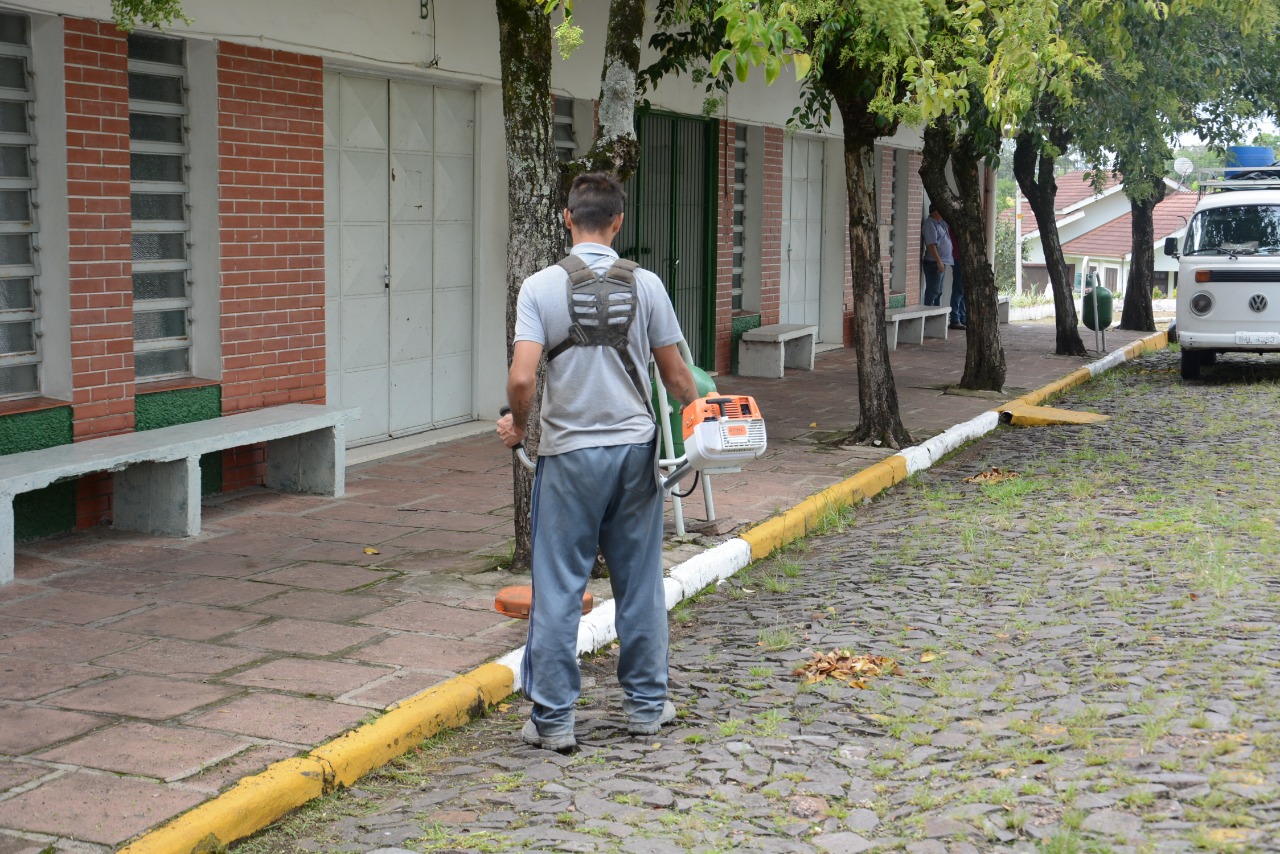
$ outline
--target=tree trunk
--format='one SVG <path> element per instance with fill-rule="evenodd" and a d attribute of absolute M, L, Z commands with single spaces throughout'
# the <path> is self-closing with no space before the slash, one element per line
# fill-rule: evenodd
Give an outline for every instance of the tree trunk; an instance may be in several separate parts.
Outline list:
<path fill-rule="evenodd" d="M 563 227 L 559 220 L 560 172 L 553 139 L 550 88 L 551 56 L 551 32 L 549 19 L 538 5 L 522 0 L 496 0 L 499 27 L 508 182 L 509 230 L 507 249 L 507 286 L 506 333 L 508 365 L 512 357 L 518 293 L 524 279 L 559 259 L 565 242 Z M 512 570 L 528 571 L 532 561 L 531 511 L 532 475 L 513 455 L 514 506 L 516 542 Z M 541 382 L 530 415 L 526 445 L 531 454 L 537 454 Z"/>
<path fill-rule="evenodd" d="M 980 174 L 981 156 L 975 152 L 965 136 L 956 137 L 952 122 L 944 117 L 925 130 L 922 164 L 919 171 L 930 200 L 937 205 L 954 236 L 963 276 L 963 286 L 967 309 L 965 370 L 960 383 L 962 389 L 1002 391 L 1006 376 L 1006 362 L 999 336 L 998 313 L 998 294 L 993 270 L 987 261 L 986 229 L 983 214 Z M 951 191 L 946 174 L 949 158 L 959 193 Z"/>
<path fill-rule="evenodd" d="M 643 32 L 647 17 L 645 0 L 611 0 L 602 71 L 596 134 L 590 150 L 567 168 L 566 182 L 570 183 L 575 175 L 606 170 L 625 182 L 634 173 L 640 158 L 640 147 L 635 128 L 635 111 L 638 94 L 638 78 Z"/>
<path fill-rule="evenodd" d="M 1087 352 L 1078 330 L 1079 323 L 1074 304 L 1074 292 L 1069 277 L 1056 224 L 1055 210 L 1056 184 L 1053 173 L 1055 158 L 1042 152 L 1035 137 L 1025 131 L 1017 137 L 1014 156 L 1014 176 L 1036 217 L 1054 298 L 1056 327 L 1056 355 L 1086 356 Z M 1059 148 L 1065 147 L 1065 140 Z"/>
<path fill-rule="evenodd" d="M 873 153 L 875 138 L 893 132 L 894 126 L 881 125 L 869 110 L 866 101 L 856 95 L 861 82 L 842 77 L 849 69 L 824 69 L 824 83 L 833 94 L 840 112 L 845 132 L 844 143 L 853 299 L 853 340 L 857 361 L 859 393 L 859 423 L 850 441 L 901 448 L 910 445 L 912 440 L 901 420 L 895 382 L 891 368 L 884 319 L 886 303 L 879 245 L 878 205 L 875 193 Z"/>
<path fill-rule="evenodd" d="M 1132 227 L 1132 257 L 1125 292 L 1119 329 L 1154 332 L 1155 326 L 1152 298 L 1154 265 L 1154 209 L 1164 196 L 1166 187 L 1163 181 L 1158 180 L 1155 184 L 1157 196 L 1143 201 L 1130 199 Z"/>

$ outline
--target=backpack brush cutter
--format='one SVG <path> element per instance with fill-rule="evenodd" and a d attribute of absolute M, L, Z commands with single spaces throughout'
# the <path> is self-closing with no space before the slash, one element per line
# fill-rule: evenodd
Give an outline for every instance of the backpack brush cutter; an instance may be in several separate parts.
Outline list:
<path fill-rule="evenodd" d="M 768 449 L 765 422 L 754 399 L 747 395 L 724 395 L 716 394 L 697 399 L 683 409 L 682 428 L 685 455 L 671 462 L 676 468 L 662 481 L 664 490 L 670 490 L 677 482 L 690 473 L 761 456 Z"/>
<path fill-rule="evenodd" d="M 764 420 L 753 398 L 746 395 L 715 395 L 699 398 L 684 408 L 682 415 L 682 429 L 685 454 L 679 458 L 659 461 L 664 468 L 674 466 L 674 470 L 662 479 L 664 494 L 688 474 L 761 456 L 767 450 L 767 440 Z M 517 585 L 500 589 L 495 601 L 496 610 L 509 617 L 528 619 L 532 601 L 532 588 L 527 585 Z M 535 466 L 521 444 L 514 449 L 522 464 L 531 469 Z M 589 591 L 584 594 L 582 614 L 590 613 L 595 603 Z M 504 415 L 511 411 L 505 405 L 499 412 Z"/>
<path fill-rule="evenodd" d="M 688 474 L 761 456 L 767 449 L 767 437 L 764 419 L 753 397 L 746 395 L 730 395 L 714 394 L 697 399 L 684 408 L 682 415 L 682 431 L 685 454 L 672 460 L 661 460 L 662 467 L 674 469 L 662 479 L 662 490 L 668 491 Z M 536 467 L 521 444 L 514 449 L 523 464 L 530 469 Z M 499 410 L 501 415 L 509 414 L 511 408 L 504 406 Z"/>

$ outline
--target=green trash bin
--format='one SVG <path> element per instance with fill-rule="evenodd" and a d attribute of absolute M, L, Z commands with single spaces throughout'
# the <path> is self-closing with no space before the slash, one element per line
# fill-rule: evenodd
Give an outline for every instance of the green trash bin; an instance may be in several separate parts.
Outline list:
<path fill-rule="evenodd" d="M 1086 279 L 1086 285 L 1082 299 L 1082 322 L 1089 329 L 1095 331 L 1101 331 L 1110 327 L 1113 319 L 1113 293 L 1104 286 L 1097 283 L 1097 277 L 1091 273 Z"/>
<path fill-rule="evenodd" d="M 683 408 L 678 399 L 673 396 L 668 392 L 667 397 L 671 408 L 670 422 L 673 445 L 673 456 L 677 458 L 684 454 L 683 435 L 681 424 Z M 717 393 L 717 389 L 714 381 L 707 372 L 690 363 L 690 370 L 693 375 L 699 398 Z M 651 386 L 651 399 L 655 414 L 660 412 L 657 385 L 655 381 Z M 660 449 L 660 453 L 665 455 L 665 449 Z M 658 440 L 661 446 L 661 433 Z"/>

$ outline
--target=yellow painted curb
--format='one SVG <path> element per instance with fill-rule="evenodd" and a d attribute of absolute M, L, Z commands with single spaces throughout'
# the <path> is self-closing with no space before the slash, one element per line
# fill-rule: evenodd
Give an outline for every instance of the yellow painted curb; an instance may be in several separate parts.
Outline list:
<path fill-rule="evenodd" d="M 326 769 L 320 761 L 310 757 L 299 757 L 276 762 L 261 773 L 243 779 L 226 792 L 178 817 L 121 849 L 119 854 L 201 854 L 217 850 L 217 846 L 248 836 L 290 811 L 330 790 L 326 783 Z"/>
<path fill-rule="evenodd" d="M 1069 390 L 1092 379 L 1092 373 L 1086 368 L 1078 368 L 1059 380 L 1048 384 L 1026 395 L 1022 398 L 1028 405 L 1038 405 L 1048 398 Z"/>
<path fill-rule="evenodd" d="M 276 762 L 260 773 L 243 779 L 232 788 L 150 832 L 120 850 L 118 854 L 205 854 L 254 833 L 310 800 L 333 791 L 339 785 L 347 785 L 442 730 L 464 724 L 513 691 L 514 673 L 504 665 L 491 663 L 426 690 L 402 702 L 376 720 L 311 751 L 309 755 Z"/>
<path fill-rule="evenodd" d="M 1089 424 L 1109 420 L 1110 416 L 1089 412 L 1069 410 L 1042 406 L 1017 405 L 1005 408 L 1000 415 L 1001 422 L 1020 427 L 1047 426 L 1069 424 Z"/>
<path fill-rule="evenodd" d="M 440 731 L 462 725 L 480 715 L 487 706 L 512 694 L 514 676 L 509 667 L 497 664 L 486 664 L 469 673 L 427 690 L 399 704 L 376 720 L 313 750 L 310 755 L 330 764 L 337 784 L 350 785 L 370 771 L 381 766 Z"/>
<path fill-rule="evenodd" d="M 878 494 L 889 487 L 905 479 L 907 475 L 906 459 L 896 454 L 886 460 L 876 463 L 844 480 L 809 497 L 791 509 L 743 533 L 740 537 L 751 546 L 752 559 L 756 560 L 767 556 L 777 549 L 803 536 L 819 524 L 829 508 L 846 504 L 854 504 Z"/>

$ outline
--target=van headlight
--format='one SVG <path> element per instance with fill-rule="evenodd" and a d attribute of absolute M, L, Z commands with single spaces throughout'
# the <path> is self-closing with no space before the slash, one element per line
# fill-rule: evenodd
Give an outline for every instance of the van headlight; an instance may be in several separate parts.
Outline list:
<path fill-rule="evenodd" d="M 1213 299 L 1208 293 L 1202 292 L 1194 294 L 1190 301 L 1190 307 L 1193 313 L 1200 316 L 1207 314 L 1213 308 Z"/>

